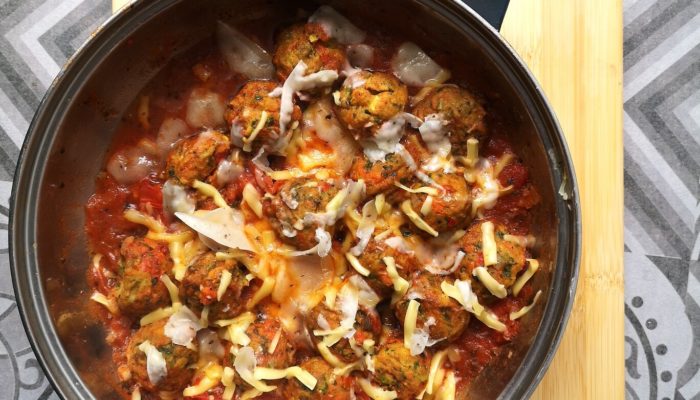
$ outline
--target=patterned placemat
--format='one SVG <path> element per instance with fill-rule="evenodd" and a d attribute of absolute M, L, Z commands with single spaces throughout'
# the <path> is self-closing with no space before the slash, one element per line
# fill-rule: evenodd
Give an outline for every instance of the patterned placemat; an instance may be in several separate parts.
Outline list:
<path fill-rule="evenodd" d="M 698 234 L 700 210 L 700 14 L 700 0 L 625 0 L 625 221 L 626 287 L 625 291 L 627 399 L 700 399 L 700 239 Z M 12 177 L 20 147 L 29 122 L 47 87 L 64 62 L 98 25 L 110 15 L 110 0 L 0 0 L 0 399 L 56 399 L 33 355 L 19 320 L 10 279 L 7 251 L 7 219 Z"/>

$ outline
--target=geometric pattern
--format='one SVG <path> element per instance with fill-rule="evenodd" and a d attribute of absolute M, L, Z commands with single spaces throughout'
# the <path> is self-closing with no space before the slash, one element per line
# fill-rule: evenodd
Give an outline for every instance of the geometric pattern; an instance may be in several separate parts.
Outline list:
<path fill-rule="evenodd" d="M 624 17 L 625 265 L 625 356 L 627 399 L 700 400 L 700 5 L 699 0 L 624 0 Z M 7 221 L 11 183 L 19 151 L 28 125 L 46 90 L 61 67 L 93 30 L 111 15 L 111 0 L 0 0 L 0 399 L 56 399 L 35 360 L 21 326 L 10 281 L 7 248 Z"/>
<path fill-rule="evenodd" d="M 624 0 L 624 159 L 625 209 L 624 232 L 625 254 L 625 355 L 627 399 L 700 399 L 700 86 L 700 0 Z"/>
<path fill-rule="evenodd" d="M 11 183 L 20 149 L 31 119 L 45 92 L 60 68 L 97 27 L 111 14 L 111 0 L 0 0 L 0 400 L 19 399 L 58 399 L 43 374 L 31 350 L 18 314 L 10 279 L 7 238 L 7 229 Z"/>

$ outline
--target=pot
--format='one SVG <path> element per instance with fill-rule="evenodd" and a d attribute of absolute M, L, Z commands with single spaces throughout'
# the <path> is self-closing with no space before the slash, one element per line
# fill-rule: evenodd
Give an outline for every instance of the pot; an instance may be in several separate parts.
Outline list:
<path fill-rule="evenodd" d="M 62 399 L 117 399 L 117 380 L 102 324 L 91 315 L 86 269 L 89 264 L 84 227 L 84 204 L 94 189 L 94 178 L 104 164 L 104 157 L 122 113 L 140 90 L 170 59 L 212 33 L 218 19 L 235 22 L 280 18 L 287 21 L 299 6 L 312 9 L 319 5 L 312 1 L 252 0 L 152 0 L 133 3 L 108 20 L 63 68 L 44 98 L 31 125 L 20 156 L 14 182 L 10 223 L 10 251 L 14 286 L 22 319 L 40 364 Z M 542 304 L 524 318 L 521 333 L 471 386 L 470 399 L 527 398 L 540 380 L 552 358 L 562 335 L 574 297 L 579 261 L 581 228 L 577 187 L 572 164 L 561 129 L 540 87 L 524 64 L 493 27 L 463 3 L 447 0 L 425 0 L 347 1 L 325 1 L 350 18 L 365 18 L 426 48 L 433 46 L 447 50 L 464 68 L 460 71 L 485 98 L 494 111 L 505 117 L 504 128 L 512 132 L 513 143 L 531 172 L 531 179 L 544 199 L 536 212 L 533 232 L 539 240 L 535 250 L 542 266 L 532 283 L 544 292 Z M 472 1 L 498 25 L 507 1 Z"/>

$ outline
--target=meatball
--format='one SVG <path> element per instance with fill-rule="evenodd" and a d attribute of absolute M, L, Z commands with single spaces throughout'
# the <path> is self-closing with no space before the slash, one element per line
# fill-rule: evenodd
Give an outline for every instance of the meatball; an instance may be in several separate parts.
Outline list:
<path fill-rule="evenodd" d="M 318 380 L 314 390 L 310 390 L 295 379 L 291 379 L 287 381 L 284 387 L 283 392 L 287 398 L 301 400 L 323 400 L 327 399 L 340 400 L 350 400 L 352 397 L 350 393 L 352 386 L 353 378 L 336 375 L 333 372 L 333 367 L 319 357 L 313 357 L 301 363 L 300 367 L 311 374 Z"/>
<path fill-rule="evenodd" d="M 252 348 L 256 356 L 257 362 L 257 366 L 269 368 L 282 369 L 288 367 L 293 364 L 295 355 L 294 348 L 281 324 L 279 317 L 279 307 L 271 302 L 257 308 L 255 321 L 251 323 L 246 332 L 250 340 L 248 346 Z M 279 332 L 280 336 L 276 346 L 272 353 L 268 352 L 274 339 Z"/>
<path fill-rule="evenodd" d="M 462 175 L 455 173 L 447 173 L 439 171 L 430 173 L 429 177 L 444 189 L 439 191 L 439 195 L 432 196 L 430 210 L 426 215 L 421 212 L 421 217 L 426 223 L 439 232 L 457 228 L 468 223 L 471 217 L 470 210 L 472 201 L 467 183 Z M 426 193 L 412 193 L 408 196 L 410 200 L 412 208 L 417 211 L 421 210 L 428 196 Z M 415 187 L 425 186 L 423 182 L 418 182 L 413 185 Z"/>
<path fill-rule="evenodd" d="M 526 249 L 519 244 L 504 239 L 508 232 L 503 224 L 494 221 L 494 235 L 497 248 L 497 263 L 486 267 L 487 270 L 494 279 L 507 288 L 513 285 L 519 273 L 525 267 L 526 259 Z M 472 279 L 474 269 L 484 264 L 482 245 L 482 224 L 486 221 L 477 221 L 470 226 L 461 242 L 462 249 L 466 254 L 457 272 L 460 279 Z M 479 294 L 480 292 L 485 293 L 482 286 L 477 284 L 475 291 Z"/>
<path fill-rule="evenodd" d="M 149 391 L 180 391 L 190 383 L 195 371 L 195 367 L 198 357 L 197 352 L 184 346 L 176 345 L 164 333 L 164 329 L 167 319 L 163 319 L 138 329 L 130 339 L 126 350 L 127 362 L 132 377 L 140 387 Z M 159 351 L 165 360 L 167 375 L 155 383 L 150 381 L 147 369 L 147 356 L 138 346 L 147 341 Z"/>
<path fill-rule="evenodd" d="M 279 97 L 271 97 L 267 95 L 277 87 L 276 82 L 266 81 L 249 81 L 239 91 L 229 104 L 225 117 L 228 124 L 232 126 L 232 135 L 234 144 L 247 150 L 258 149 L 262 146 L 272 146 L 280 136 L 279 119 L 281 101 Z M 301 121 L 301 109 L 295 105 L 292 114 L 292 121 Z M 262 113 L 266 113 L 266 120 L 261 122 Z M 254 143 L 247 144 L 248 140 Z M 256 137 L 251 137 L 254 132 Z M 258 127 L 262 123 L 262 128 Z"/>
<path fill-rule="evenodd" d="M 337 100 L 336 111 L 338 118 L 347 128 L 365 135 L 370 135 L 374 132 L 385 122 L 404 110 L 408 100 L 408 91 L 405 85 L 392 75 L 382 72 L 360 71 L 348 77 L 340 88 Z"/>
<path fill-rule="evenodd" d="M 277 76 L 284 81 L 301 60 L 307 65 L 306 75 L 323 70 L 340 70 L 346 61 L 345 52 L 324 30 L 318 23 L 295 24 L 281 32 L 277 39 L 277 45 L 273 57 L 273 62 L 277 69 Z"/>
<path fill-rule="evenodd" d="M 214 252 L 208 252 L 199 257 L 188 269 L 186 274 L 180 285 L 180 292 L 184 299 L 184 303 L 193 310 L 200 311 L 205 306 L 209 306 L 209 319 L 213 321 L 235 317 L 243 311 L 244 304 L 240 300 L 244 289 L 248 286 L 249 282 L 246 278 L 246 270 L 234 260 L 217 260 Z M 231 281 L 221 299 L 217 301 L 217 293 L 221 282 L 221 278 L 224 271 L 230 272 L 232 276 Z"/>
<path fill-rule="evenodd" d="M 353 347 L 361 349 L 362 344 L 365 340 L 370 339 L 377 341 L 381 331 L 381 320 L 379 314 L 374 310 L 360 306 L 357 312 L 354 326 L 355 332 L 352 338 L 354 339 L 354 346 L 348 338 L 343 338 L 330 347 L 330 351 L 341 360 L 347 363 L 351 363 L 359 359 L 362 355 L 361 351 L 355 351 Z M 307 324 L 310 332 L 317 330 L 335 329 L 340 326 L 343 316 L 341 311 L 329 308 L 324 302 L 321 302 L 308 313 L 307 320 Z M 317 336 L 312 333 L 312 337 L 317 343 L 323 340 L 323 336 Z"/>
<path fill-rule="evenodd" d="M 349 172 L 349 177 L 354 180 L 364 180 L 366 184 L 368 197 L 394 189 L 394 182 L 403 180 L 411 176 L 412 173 L 408 166 L 400 155 L 392 153 L 386 155 L 385 159 L 381 161 L 372 162 L 364 155 L 355 159 Z"/>
<path fill-rule="evenodd" d="M 405 348 L 402 340 L 392 338 L 380 346 L 374 358 L 375 367 L 375 371 L 372 377 L 373 382 L 386 390 L 395 390 L 399 396 L 398 399 L 404 400 L 415 399 L 423 390 L 428 380 L 429 372 L 430 358 L 425 352 L 416 356 L 412 356 L 409 349 Z"/>
<path fill-rule="evenodd" d="M 273 227 L 278 233 L 278 237 L 286 243 L 296 246 L 300 249 L 308 249 L 316 246 L 317 242 L 315 232 L 319 224 L 313 221 L 305 221 L 304 217 L 310 213 L 320 213 L 325 212 L 325 207 L 340 190 L 340 183 L 336 181 L 319 181 L 308 178 L 300 178 L 287 180 L 274 198 L 264 198 L 263 203 L 263 209 Z M 333 225 L 324 228 L 333 231 Z"/>
<path fill-rule="evenodd" d="M 210 130 L 191 137 L 179 142 L 173 150 L 169 153 L 166 163 L 166 170 L 170 178 L 174 178 L 184 185 L 189 185 L 195 180 L 205 180 L 215 169 L 220 161 L 225 157 L 229 150 L 230 144 L 228 136 L 216 131 Z"/>
<path fill-rule="evenodd" d="M 397 271 L 399 275 L 405 278 L 410 276 L 411 272 L 419 268 L 418 260 L 415 257 L 412 252 L 403 252 L 388 245 L 383 241 L 378 241 L 372 238 L 362 253 L 358 256 L 358 260 L 362 266 L 369 270 L 370 274 L 364 278 L 372 289 L 383 298 L 390 296 L 394 290 L 392 281 L 388 274 L 385 263 L 383 257 L 393 257 L 397 266 Z M 388 240 L 402 240 L 399 238 L 391 238 Z"/>
<path fill-rule="evenodd" d="M 132 318 L 138 318 L 158 308 L 168 306 L 170 301 L 168 290 L 159 277 L 171 271 L 173 265 L 168 250 L 167 245 L 145 238 L 127 237 L 121 245 L 121 265 L 120 270 L 121 280 L 116 290 L 116 300 L 121 313 Z"/>
<path fill-rule="evenodd" d="M 471 136 L 483 141 L 487 134 L 484 120 L 486 113 L 484 109 L 473 95 L 466 90 L 454 85 L 444 85 L 435 89 L 413 107 L 413 114 L 422 119 L 431 114 L 438 114 L 447 121 L 450 132 L 450 141 L 453 147 L 453 151 L 458 154 L 466 154 L 467 148 L 467 139 Z"/>
<path fill-rule="evenodd" d="M 403 325 L 407 308 L 411 299 L 417 299 L 420 304 L 416 325 L 420 329 L 427 330 L 431 339 L 450 342 L 456 339 L 467 327 L 470 317 L 469 313 L 456 301 L 442 292 L 441 285 L 444 277 L 428 273 L 420 272 L 413 277 L 409 291 L 396 303 L 396 316 Z"/>

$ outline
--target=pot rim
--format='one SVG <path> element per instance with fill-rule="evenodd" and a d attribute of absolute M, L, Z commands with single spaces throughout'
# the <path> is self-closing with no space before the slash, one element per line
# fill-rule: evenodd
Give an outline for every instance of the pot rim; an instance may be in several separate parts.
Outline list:
<path fill-rule="evenodd" d="M 77 373 L 59 340 L 52 322 L 38 270 L 36 255 L 34 205 L 30 202 L 28 207 L 18 207 L 18 200 L 36 199 L 39 194 L 41 171 L 53 138 L 43 133 L 57 118 L 50 111 L 61 104 L 64 92 L 82 75 L 89 74 L 85 61 L 94 58 L 97 50 L 110 44 L 118 30 L 137 16 L 160 12 L 182 0 L 163 0 L 159 1 L 133 1 L 108 18 L 80 47 L 63 67 L 48 89 L 36 112 L 25 137 L 18 159 L 10 200 L 9 233 L 8 243 L 11 275 L 19 313 L 31 346 L 42 369 L 58 396 L 64 399 L 77 397 L 94 398 Z M 488 44 L 483 49 L 504 66 L 504 74 L 529 95 L 521 99 L 529 112 L 537 114 L 543 119 L 537 129 L 538 136 L 548 150 L 553 150 L 548 163 L 555 187 L 560 186 L 569 197 L 557 196 L 555 204 L 559 221 L 559 233 L 557 251 L 547 304 L 533 340 L 521 364 L 498 398 L 529 398 L 544 375 L 560 343 L 573 306 L 580 265 L 581 243 L 581 218 L 578 188 L 572 160 L 565 138 L 553 110 L 542 89 L 528 68 L 515 51 L 491 25 L 464 3 L 457 1 L 417 0 L 457 25 L 471 25 L 478 29 L 481 41 Z M 549 139 L 543 134 L 543 130 L 555 133 Z"/>

